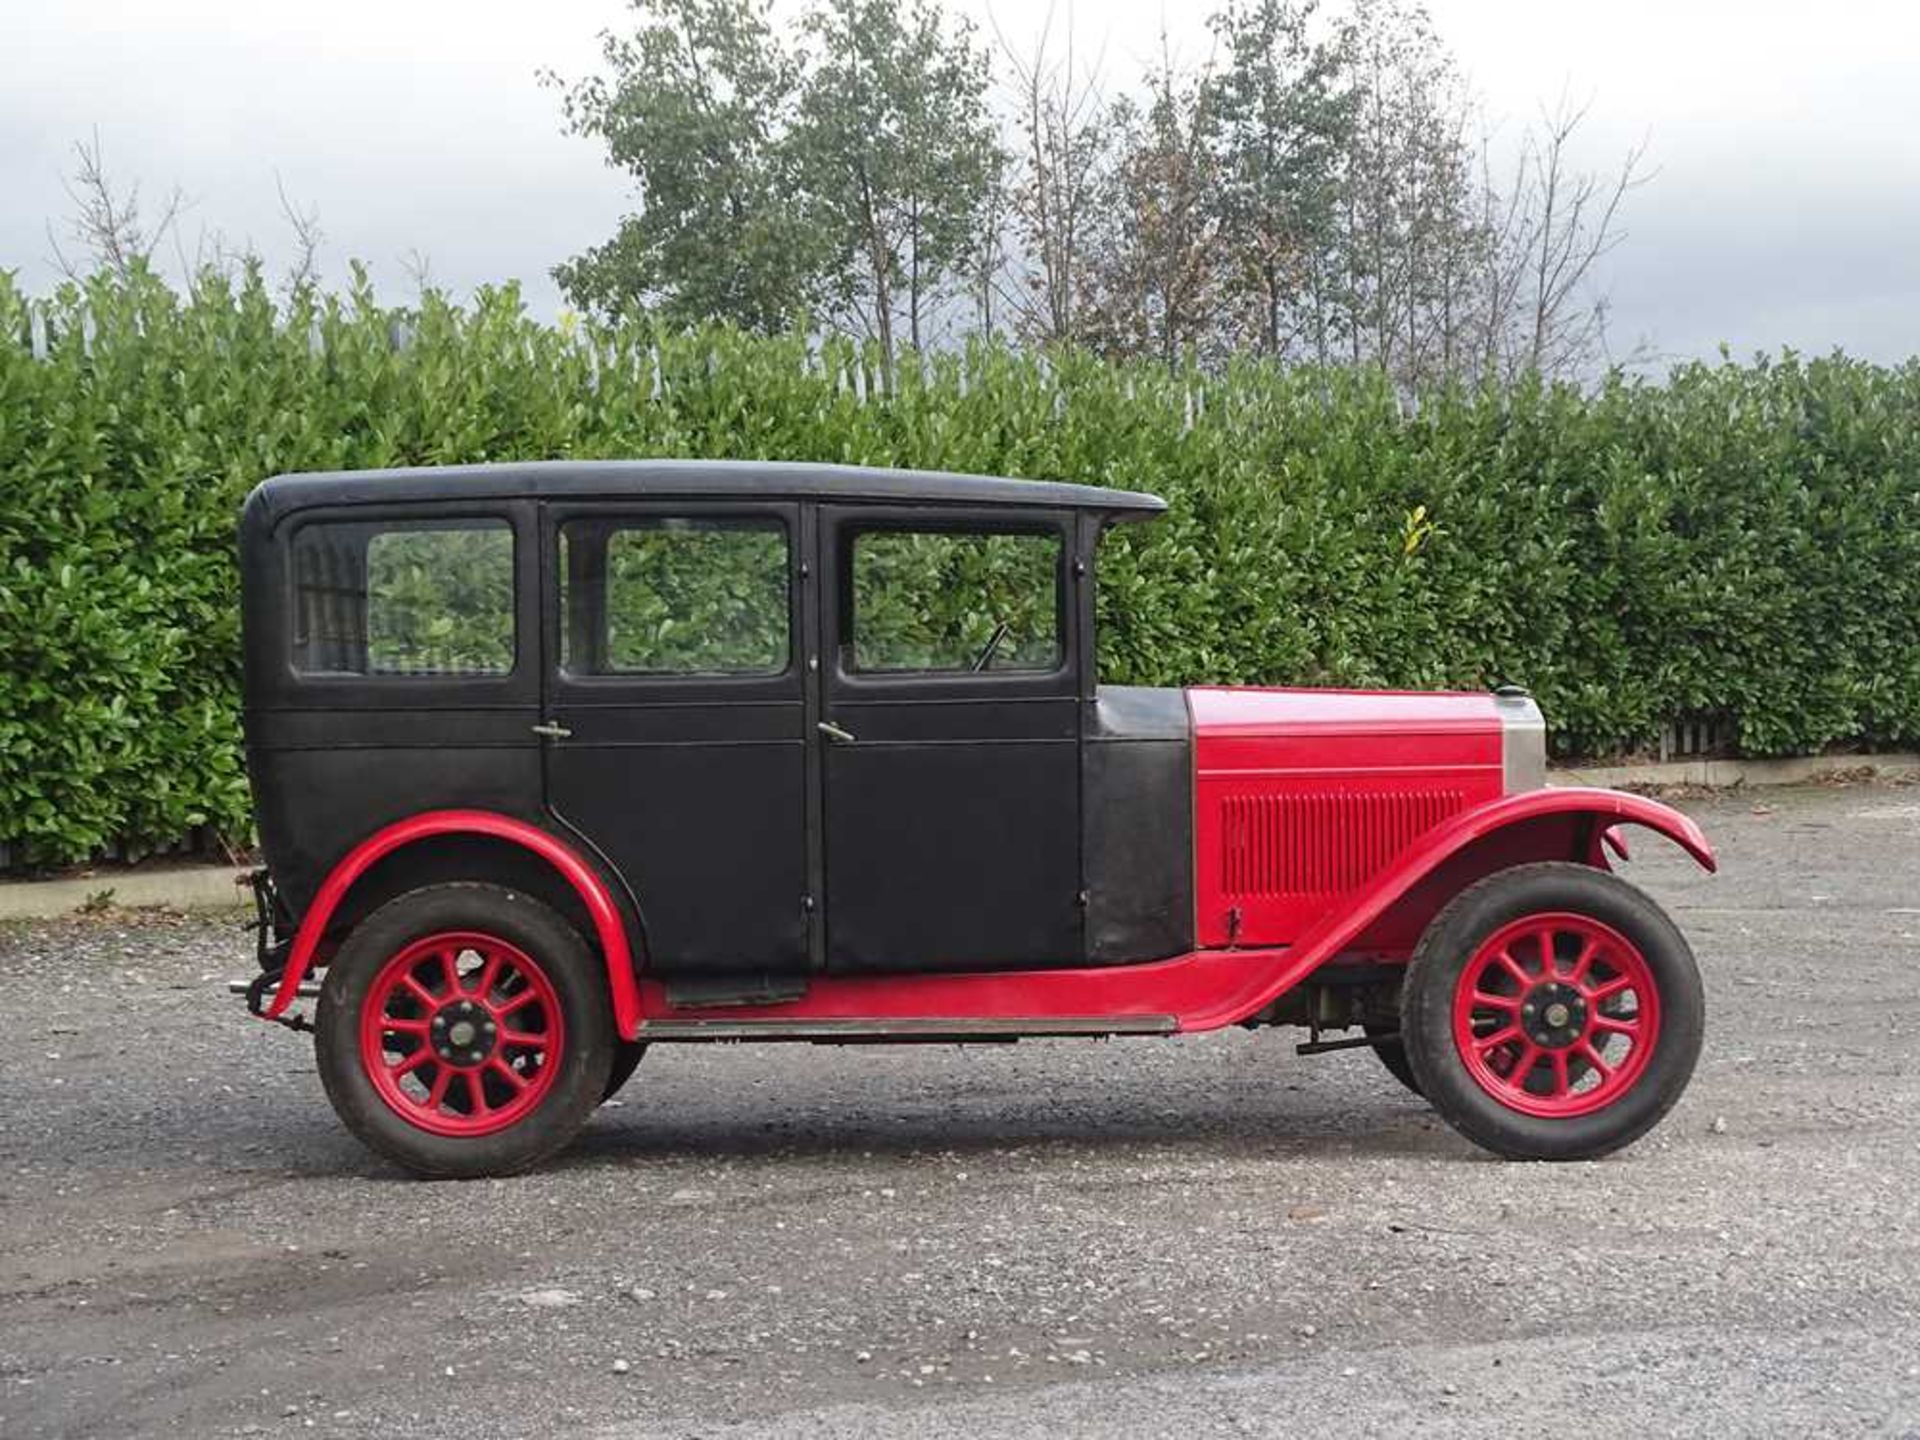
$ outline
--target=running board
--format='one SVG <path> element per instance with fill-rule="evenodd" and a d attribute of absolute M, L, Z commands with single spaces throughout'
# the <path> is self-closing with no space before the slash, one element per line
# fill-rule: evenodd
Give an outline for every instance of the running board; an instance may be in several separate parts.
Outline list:
<path fill-rule="evenodd" d="M 1055 1036 L 1164 1035 L 1178 1031 L 1178 1018 L 1170 1015 L 1128 1016 L 955 1017 L 890 1017 L 831 1019 L 707 1020 L 644 1020 L 635 1038 L 643 1043 L 711 1041 L 786 1040 L 837 1042 L 868 1040 L 965 1040 L 979 1038 L 1013 1039 Z"/>

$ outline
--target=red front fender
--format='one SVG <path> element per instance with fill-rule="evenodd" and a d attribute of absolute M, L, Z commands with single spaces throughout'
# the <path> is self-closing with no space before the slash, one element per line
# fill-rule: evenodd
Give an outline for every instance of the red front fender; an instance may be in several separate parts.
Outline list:
<path fill-rule="evenodd" d="M 1430 832 L 1382 879 L 1382 883 L 1408 865 L 1429 869 L 1422 861 L 1427 857 L 1440 858 L 1485 835 L 1513 823 L 1546 815 L 1585 814 L 1601 819 L 1603 831 L 1626 825 L 1640 825 L 1657 831 L 1678 844 L 1709 872 L 1717 870 L 1717 861 L 1710 842 L 1696 822 L 1670 806 L 1626 792 L 1588 787 L 1543 788 L 1509 796 L 1462 814 Z"/>
<path fill-rule="evenodd" d="M 1374 878 L 1359 899 L 1326 915 L 1267 966 L 1245 976 L 1245 983 L 1180 1017 L 1182 1030 L 1205 1030 L 1247 1019 L 1310 975 L 1313 970 L 1348 948 L 1426 877 L 1469 846 L 1503 829 L 1548 816 L 1589 816 L 1595 821 L 1596 835 L 1619 826 L 1642 825 L 1673 840 L 1709 872 L 1718 869 L 1715 854 L 1703 831 L 1693 820 L 1669 806 L 1628 793 L 1602 789 L 1569 787 L 1535 790 L 1503 798 L 1459 815 L 1423 835 L 1386 870 Z M 1566 859 L 1562 854 L 1540 854 L 1539 859 Z"/>
<path fill-rule="evenodd" d="M 537 826 L 492 812 L 469 810 L 423 812 L 387 827 L 357 845 L 329 874 L 300 922 L 277 989 L 262 1018 L 276 1019 L 292 1004 L 336 908 L 362 874 L 383 856 L 420 839 L 445 834 L 475 834 L 513 841 L 545 860 L 573 887 L 591 918 L 606 966 L 615 1023 L 621 1036 L 632 1036 L 640 1021 L 640 1004 L 624 922 L 602 879 L 568 846 Z"/>

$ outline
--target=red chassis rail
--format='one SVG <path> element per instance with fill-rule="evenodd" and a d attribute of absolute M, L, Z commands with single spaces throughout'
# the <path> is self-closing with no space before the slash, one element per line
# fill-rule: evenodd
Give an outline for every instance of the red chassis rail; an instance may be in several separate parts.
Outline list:
<path fill-rule="evenodd" d="M 489 812 L 447 811 L 414 816 L 364 841 L 329 875 L 303 919 L 266 1019 L 284 1014 L 311 964 L 331 915 L 353 884 L 375 860 L 412 841 L 444 833 L 479 833 L 516 841 L 548 861 L 577 890 L 592 919 L 605 961 L 617 1029 L 627 1039 L 874 1038 L 983 1034 L 1156 1033 L 1205 1031 L 1236 1023 L 1258 1012 L 1352 944 L 1443 863 L 1498 830 L 1549 817 L 1590 818 L 1596 836 L 1635 823 L 1667 835 L 1709 871 L 1717 866 L 1711 846 L 1695 822 L 1669 807 L 1624 792 L 1569 788 L 1528 791 L 1479 806 L 1435 827 L 1374 880 L 1362 898 L 1316 922 L 1289 947 L 1201 950 L 1167 960 L 1136 965 L 1020 972 L 814 978 L 801 998 L 768 1004 L 700 1009 L 670 1007 L 660 982 L 634 979 L 630 949 L 619 911 L 598 874 L 561 841 L 534 826 Z M 1570 858 L 1563 852 L 1532 858 Z"/>

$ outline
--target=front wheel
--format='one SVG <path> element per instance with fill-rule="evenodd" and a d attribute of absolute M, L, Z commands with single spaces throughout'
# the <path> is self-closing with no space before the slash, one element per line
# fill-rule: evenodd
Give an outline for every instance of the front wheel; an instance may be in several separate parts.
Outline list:
<path fill-rule="evenodd" d="M 383 906 L 353 929 L 328 968 L 316 1013 L 316 1057 L 324 1087 L 343 1123 L 371 1148 L 418 1175 L 447 1178 L 507 1174 L 535 1165 L 569 1144 L 605 1093 L 615 1048 L 603 973 L 579 935 L 550 908 L 517 892 L 490 884 L 454 883 L 411 890 Z"/>
<path fill-rule="evenodd" d="M 1416 1096 L 1424 1096 L 1407 1056 L 1397 1025 L 1368 1023 L 1363 1028 L 1372 1050 L 1381 1064 L 1392 1077 Z"/>
<path fill-rule="evenodd" d="M 1462 893 L 1430 924 L 1412 958 L 1403 991 L 1401 1035 L 1415 1079 L 1437 1111 L 1468 1138 L 1506 1158 L 1590 1159 L 1627 1145 L 1651 1129 L 1675 1103 L 1691 1077 L 1702 1044 L 1705 997 L 1694 956 L 1672 921 L 1642 892 L 1607 872 L 1575 864 L 1545 862 L 1502 871 Z"/>

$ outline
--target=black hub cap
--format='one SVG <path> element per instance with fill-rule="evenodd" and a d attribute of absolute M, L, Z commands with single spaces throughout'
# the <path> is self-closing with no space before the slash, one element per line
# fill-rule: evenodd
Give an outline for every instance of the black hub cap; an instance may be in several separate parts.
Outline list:
<path fill-rule="evenodd" d="M 1528 1037 L 1536 1044 L 1547 1049 L 1563 1049 L 1572 1045 L 1585 1033 L 1587 1021 L 1587 1001 L 1576 987 L 1558 982 L 1551 981 L 1535 985 L 1529 990 L 1520 1008 L 1521 1025 Z"/>
<path fill-rule="evenodd" d="M 497 1024 L 487 1008 L 475 1001 L 463 999 L 441 1007 L 433 1016 L 430 1027 L 431 1042 L 437 1057 L 453 1065 L 474 1066 L 483 1063 L 494 1050 L 497 1034 Z"/>

